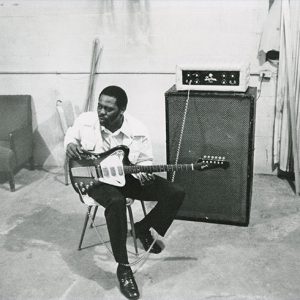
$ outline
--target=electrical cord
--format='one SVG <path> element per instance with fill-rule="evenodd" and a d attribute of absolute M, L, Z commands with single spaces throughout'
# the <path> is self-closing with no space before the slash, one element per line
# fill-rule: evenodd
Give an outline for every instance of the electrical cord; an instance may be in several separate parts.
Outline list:
<path fill-rule="evenodd" d="M 260 81 L 258 90 L 258 94 L 256 100 L 257 102 L 259 98 L 260 98 L 262 86 L 263 79 L 265 78 L 265 74 L 263 72 L 261 77 L 260 75 L 261 80 L 260 78 Z"/>
<path fill-rule="evenodd" d="M 183 119 L 181 126 L 179 141 L 176 154 L 175 163 L 176 164 L 178 163 L 180 151 L 181 149 L 182 140 L 185 126 L 187 114 L 190 95 L 190 89 L 188 89 L 187 94 L 187 98 L 185 102 L 185 105 Z M 145 263 L 149 256 L 151 250 L 153 246 L 158 239 L 158 235 L 157 233 L 151 245 L 147 251 L 137 259 L 134 261 L 128 264 L 122 264 L 122 265 L 130 267 L 142 262 L 141 266 Z M 88 211 L 88 215 L 94 229 L 97 235 L 100 240 L 105 246 L 110 254 L 114 257 L 113 254 L 112 250 L 108 247 L 104 240 L 104 239 L 101 234 L 97 229 L 94 223 L 94 221 L 89 212 Z M 173 171 L 171 181 L 174 182 L 176 173 L 176 171 Z M 82 198 L 83 196 L 80 191 L 80 189 L 78 189 L 79 193 Z M 190 86 L 192 81 L 190 79 L 189 83 L 189 87 Z M 135 273 L 138 269 L 137 267 L 137 269 L 132 272 Z"/>
<path fill-rule="evenodd" d="M 147 259 L 154 244 L 157 240 L 157 236 L 156 236 L 153 241 L 151 245 L 148 250 L 141 255 L 140 254 L 139 258 L 134 261 L 130 263 L 126 264 L 121 263 L 122 265 L 130 267 L 135 265 L 141 262 L 142 261 Z M 113 254 L 112 250 L 109 248 L 104 240 L 103 236 L 101 234 L 97 229 L 93 219 L 89 211 L 88 214 L 88 215 L 96 234 L 100 240 L 102 244 L 104 244 L 111 256 L 114 257 Z M 135 270 L 132 272 L 134 273 L 137 271 Z"/>
<path fill-rule="evenodd" d="M 187 98 L 185 104 L 184 112 L 183 117 L 183 122 L 182 120 L 180 135 L 177 150 L 176 152 L 175 165 L 178 163 L 180 151 L 181 149 L 182 140 L 184 131 L 187 114 L 189 101 L 190 93 L 190 89 L 188 89 Z M 176 174 L 176 171 L 173 171 L 171 181 L 174 182 Z M 190 87 L 192 81 L 190 79 L 189 84 Z"/>
<path fill-rule="evenodd" d="M 139 255 L 139 258 L 132 262 L 127 264 L 122 264 L 122 265 L 130 267 L 135 265 L 143 261 L 145 261 L 143 263 L 148 259 L 150 252 L 153 246 L 158 239 L 158 234 L 156 234 L 154 239 L 148 250 L 146 251 L 141 255 Z M 98 237 L 102 244 L 104 244 L 106 248 L 112 257 L 114 257 L 112 250 L 108 247 L 103 237 L 99 231 L 97 229 L 92 216 L 91 215 L 89 211 L 88 212 L 88 216 L 95 231 Z M 79 188 L 78 190 L 79 194 L 82 200 L 84 199 L 84 194 L 83 196 Z M 137 267 L 137 269 L 132 272 L 135 273 L 138 269 Z M 82 201 L 83 203 L 85 202 L 83 201 Z"/>

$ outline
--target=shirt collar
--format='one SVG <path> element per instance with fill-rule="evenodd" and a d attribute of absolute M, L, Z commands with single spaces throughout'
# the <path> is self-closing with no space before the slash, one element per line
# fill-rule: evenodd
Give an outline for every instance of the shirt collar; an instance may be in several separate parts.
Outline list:
<path fill-rule="evenodd" d="M 108 129 L 103 126 L 102 127 L 98 121 L 101 129 L 101 133 L 102 131 L 108 133 L 109 133 L 113 135 L 119 135 L 117 134 L 122 133 L 128 137 L 131 137 L 132 135 L 131 127 L 130 126 L 126 114 L 124 114 L 124 119 L 121 128 L 120 128 L 116 131 L 113 133 L 111 133 Z"/>

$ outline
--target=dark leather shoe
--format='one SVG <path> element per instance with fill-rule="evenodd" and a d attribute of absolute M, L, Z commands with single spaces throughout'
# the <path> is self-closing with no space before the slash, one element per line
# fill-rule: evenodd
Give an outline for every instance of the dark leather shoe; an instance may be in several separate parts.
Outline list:
<path fill-rule="evenodd" d="M 130 267 L 119 266 L 117 270 L 117 275 L 120 285 L 120 289 L 122 293 L 125 297 L 129 299 L 134 300 L 138 299 L 140 295 L 139 294 L 138 288 L 134 278 L 134 276 Z"/>
<path fill-rule="evenodd" d="M 135 233 L 137 238 L 140 239 L 141 242 L 143 246 L 146 251 L 150 248 L 154 240 L 151 234 L 150 230 L 144 231 L 140 231 L 136 225 L 135 226 Z M 161 252 L 162 250 L 161 246 L 156 242 L 155 242 L 152 247 L 150 251 L 150 253 L 154 253 L 157 254 Z"/>

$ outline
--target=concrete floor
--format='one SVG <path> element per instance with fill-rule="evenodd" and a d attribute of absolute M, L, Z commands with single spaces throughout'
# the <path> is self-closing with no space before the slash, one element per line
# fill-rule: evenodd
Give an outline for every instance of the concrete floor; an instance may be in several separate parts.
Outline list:
<path fill-rule="evenodd" d="M 243 300 L 248 299 L 300 299 L 300 198 L 295 197 L 291 188 L 287 182 L 274 176 L 256 175 L 254 181 L 250 227 L 242 227 L 182 221 L 175 221 L 164 241 L 166 247 L 160 255 L 150 255 L 149 260 L 139 266 L 135 275 L 141 294 L 141 299 L 227 299 Z M 64 185 L 62 171 L 58 169 L 47 171 L 39 170 L 31 171 L 24 169 L 16 175 L 17 191 L 13 193 L 9 192 L 8 183 L 1 184 L 0 238 L 0 299 L 121 299 L 126 299 L 120 294 L 115 273 L 116 266 L 106 248 L 101 244 L 78 251 L 77 246 L 85 212 L 85 208 L 79 201 L 72 188 Z M 84 245 L 92 245 L 98 240 L 94 230 L 89 228 Z M 137 220 L 141 211 L 138 201 L 133 206 Z M 104 219 L 100 211 L 97 223 L 104 224 Z M 98 229 L 107 237 L 106 228 L 103 226 Z M 133 251 L 131 238 L 128 238 L 129 250 Z"/>

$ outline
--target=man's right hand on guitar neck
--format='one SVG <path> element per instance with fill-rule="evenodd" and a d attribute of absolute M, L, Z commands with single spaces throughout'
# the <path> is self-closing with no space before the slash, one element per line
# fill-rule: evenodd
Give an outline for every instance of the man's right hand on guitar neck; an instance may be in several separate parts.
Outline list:
<path fill-rule="evenodd" d="M 82 147 L 77 144 L 73 143 L 69 143 L 67 146 L 66 151 L 67 157 L 70 158 L 77 158 L 81 159 L 81 155 L 83 152 Z"/>

